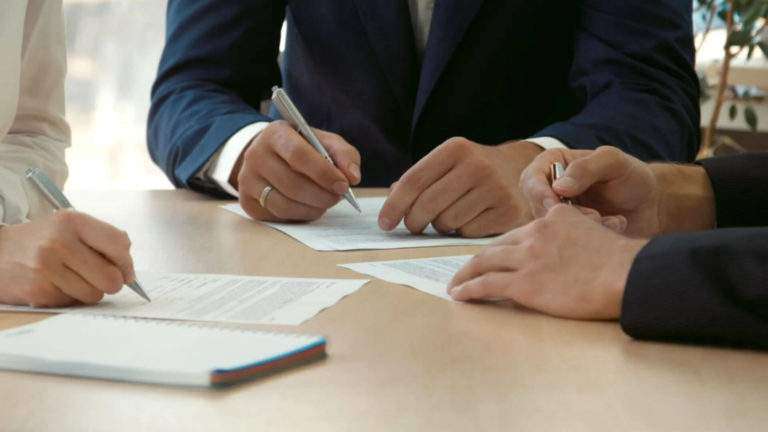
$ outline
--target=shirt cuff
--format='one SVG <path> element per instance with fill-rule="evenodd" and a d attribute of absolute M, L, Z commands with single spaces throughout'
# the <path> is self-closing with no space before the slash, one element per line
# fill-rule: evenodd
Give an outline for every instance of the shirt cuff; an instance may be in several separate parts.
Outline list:
<path fill-rule="evenodd" d="M 232 136 L 219 151 L 218 150 L 202 170 L 207 178 L 211 180 L 223 190 L 234 197 L 239 197 L 239 193 L 229 182 L 233 170 L 241 154 L 252 140 L 265 128 L 270 124 L 267 122 L 257 122 L 245 126 Z"/>
<path fill-rule="evenodd" d="M 566 145 L 558 139 L 550 137 L 539 137 L 535 138 L 530 138 L 523 141 L 525 141 L 533 143 L 541 147 L 545 150 L 556 149 L 569 149 Z"/>

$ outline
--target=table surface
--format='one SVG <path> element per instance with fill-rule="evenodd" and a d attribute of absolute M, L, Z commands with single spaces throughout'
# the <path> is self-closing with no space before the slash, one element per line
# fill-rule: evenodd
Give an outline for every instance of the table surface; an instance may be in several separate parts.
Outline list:
<path fill-rule="evenodd" d="M 0 430 L 115 430 L 297 430 L 360 431 L 393 430 L 612 430 L 761 430 L 768 422 L 768 355 L 760 352 L 632 341 L 614 322 L 581 322 L 551 318 L 510 306 L 453 303 L 401 286 L 375 280 L 299 327 L 266 327 L 323 334 L 329 338 L 328 359 L 224 390 L 178 388 L 0 371 Z M 359 274 L 336 266 L 340 263 L 474 253 L 478 247 L 449 247 L 387 251 L 317 252 L 276 231 L 217 208 L 223 203 L 188 191 L 71 193 L 72 200 L 79 208 L 129 231 L 133 242 L 133 254 L 138 268 L 169 272 L 200 272 L 275 276 L 361 278 Z M 1 313 L 0 328 L 8 328 L 41 319 L 41 315 Z M 370 189 L 363 196 L 384 192 Z"/>

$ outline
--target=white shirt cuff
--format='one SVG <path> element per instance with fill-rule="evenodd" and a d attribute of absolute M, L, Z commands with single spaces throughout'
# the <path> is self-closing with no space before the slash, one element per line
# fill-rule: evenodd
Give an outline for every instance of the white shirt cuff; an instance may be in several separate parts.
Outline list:
<path fill-rule="evenodd" d="M 554 149 L 568 149 L 568 147 L 558 139 L 550 137 L 540 137 L 536 138 L 530 138 L 525 140 L 525 141 L 533 143 L 541 147 L 545 150 Z"/>
<path fill-rule="evenodd" d="M 258 122 L 247 125 L 234 134 L 225 144 L 209 161 L 204 170 L 205 175 L 218 185 L 222 190 L 235 197 L 239 197 L 239 193 L 229 182 L 233 170 L 240 156 L 251 141 L 265 128 L 270 124 L 267 122 Z"/>

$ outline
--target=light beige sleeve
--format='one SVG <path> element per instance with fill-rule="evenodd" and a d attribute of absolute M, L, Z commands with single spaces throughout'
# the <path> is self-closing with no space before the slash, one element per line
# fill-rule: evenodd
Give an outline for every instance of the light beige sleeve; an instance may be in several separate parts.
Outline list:
<path fill-rule="evenodd" d="M 64 155 L 70 141 L 70 131 L 64 116 L 64 83 L 66 72 L 66 55 L 64 26 L 61 0 L 28 0 L 24 20 L 20 65 L 18 101 L 16 113 L 12 125 L 0 143 L 0 223 L 19 223 L 48 213 L 53 209 L 44 199 L 24 178 L 24 171 L 31 166 L 43 169 L 61 187 L 68 176 Z"/>

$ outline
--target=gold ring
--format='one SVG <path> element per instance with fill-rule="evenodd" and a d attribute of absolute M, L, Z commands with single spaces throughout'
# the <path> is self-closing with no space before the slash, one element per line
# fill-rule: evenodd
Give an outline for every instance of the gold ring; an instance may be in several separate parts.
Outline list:
<path fill-rule="evenodd" d="M 273 187 L 269 185 L 267 185 L 262 191 L 259 198 L 259 203 L 261 207 L 266 209 L 266 202 L 268 198 L 270 193 L 273 191 Z"/>

